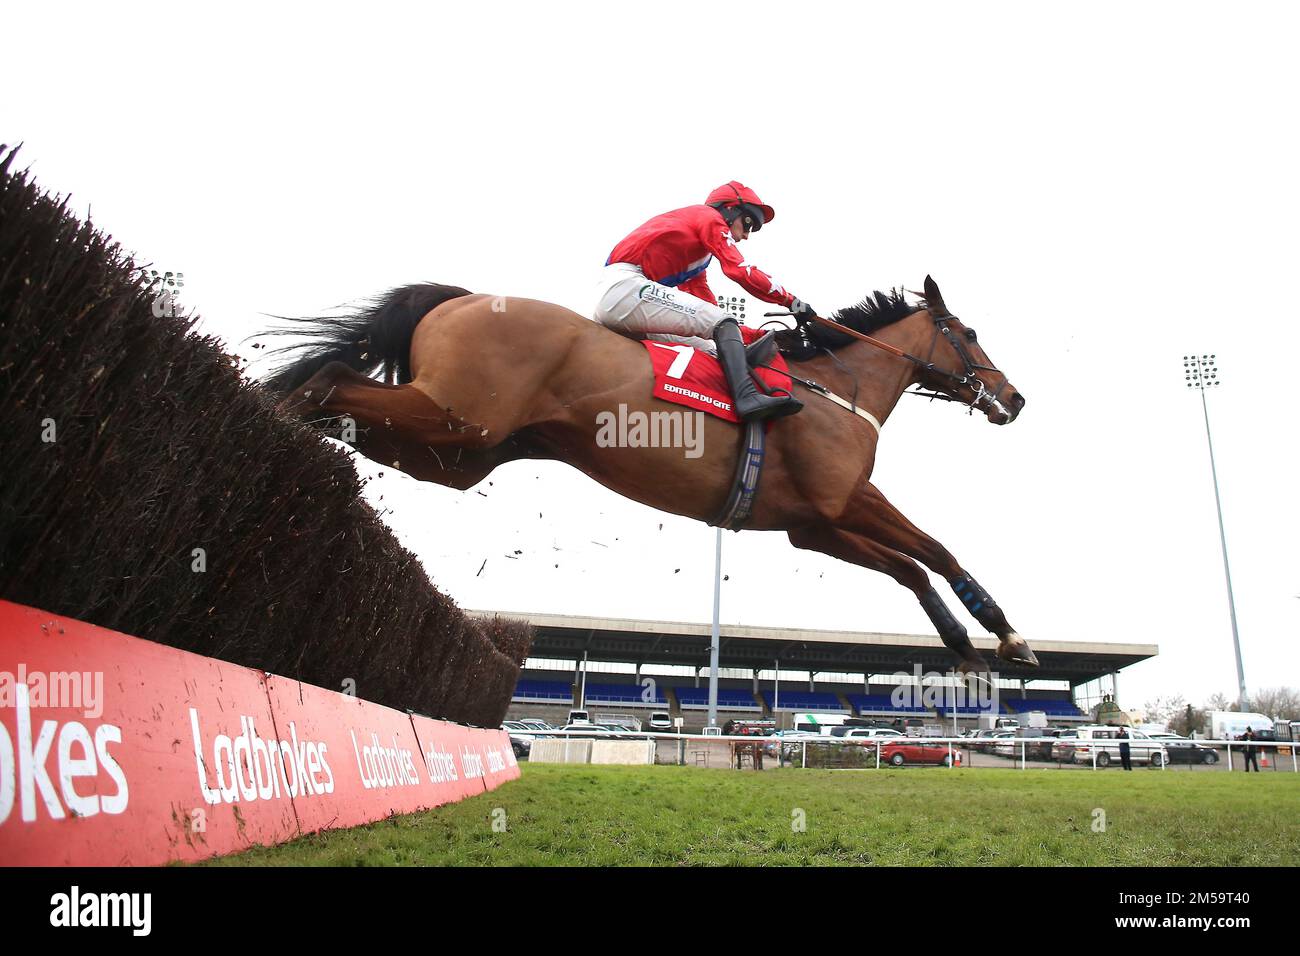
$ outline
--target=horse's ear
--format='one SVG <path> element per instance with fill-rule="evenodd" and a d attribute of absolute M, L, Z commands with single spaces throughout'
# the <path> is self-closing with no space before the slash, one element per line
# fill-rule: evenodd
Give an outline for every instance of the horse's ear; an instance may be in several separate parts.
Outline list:
<path fill-rule="evenodd" d="M 924 281 L 924 297 L 929 311 L 934 315 L 945 316 L 950 314 L 942 298 L 939 288 L 931 277 L 927 275 Z"/>

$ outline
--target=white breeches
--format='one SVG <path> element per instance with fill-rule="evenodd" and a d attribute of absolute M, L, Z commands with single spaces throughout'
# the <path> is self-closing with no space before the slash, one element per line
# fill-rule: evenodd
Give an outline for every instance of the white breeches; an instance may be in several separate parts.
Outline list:
<path fill-rule="evenodd" d="M 716 305 L 679 290 L 651 281 L 635 265 L 617 262 L 604 268 L 598 285 L 592 317 L 605 326 L 632 337 L 644 337 L 652 340 L 686 344 L 716 355 L 711 332 L 718 322 L 728 317 L 727 313 Z"/>

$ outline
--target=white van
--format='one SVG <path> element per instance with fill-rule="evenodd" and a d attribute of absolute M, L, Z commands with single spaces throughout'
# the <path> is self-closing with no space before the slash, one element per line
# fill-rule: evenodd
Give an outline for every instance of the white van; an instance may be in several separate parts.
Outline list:
<path fill-rule="evenodd" d="M 792 720 L 794 730 L 819 734 L 823 736 L 829 736 L 834 728 L 844 724 L 850 715 L 842 713 L 794 713 Z"/>
<path fill-rule="evenodd" d="M 1209 738 L 1219 740 L 1235 740 L 1249 728 L 1256 733 L 1262 731 L 1271 731 L 1275 728 L 1270 718 L 1258 713 L 1227 711 L 1211 711 L 1208 716 L 1209 724 L 1207 729 Z"/>
<path fill-rule="evenodd" d="M 1014 730 L 1019 728 L 1020 724 L 1017 718 L 1001 716 L 990 713 L 981 713 L 978 717 L 977 730 L 992 732 L 998 730 Z"/>

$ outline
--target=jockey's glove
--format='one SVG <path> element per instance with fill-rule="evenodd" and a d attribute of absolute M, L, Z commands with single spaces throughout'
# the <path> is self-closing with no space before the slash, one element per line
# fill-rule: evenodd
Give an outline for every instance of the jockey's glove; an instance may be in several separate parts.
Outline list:
<path fill-rule="evenodd" d="M 796 299 L 791 307 L 791 311 L 796 320 L 797 326 L 801 327 L 812 322 L 814 316 L 818 313 L 806 302 Z"/>

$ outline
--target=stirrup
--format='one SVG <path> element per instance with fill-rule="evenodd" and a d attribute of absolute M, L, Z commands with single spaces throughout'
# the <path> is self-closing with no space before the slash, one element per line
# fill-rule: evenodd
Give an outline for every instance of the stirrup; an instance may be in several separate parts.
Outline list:
<path fill-rule="evenodd" d="M 802 409 L 802 403 L 790 396 L 768 396 L 759 390 L 750 369 L 738 324 L 733 317 L 719 321 L 713 331 L 713 338 L 717 346 L 719 360 L 732 393 L 734 411 L 746 422 L 795 414 Z"/>
<path fill-rule="evenodd" d="M 771 396 L 755 391 L 753 395 L 735 399 L 735 411 L 745 422 L 783 417 L 795 414 L 803 409 L 802 402 L 790 395 Z"/>

